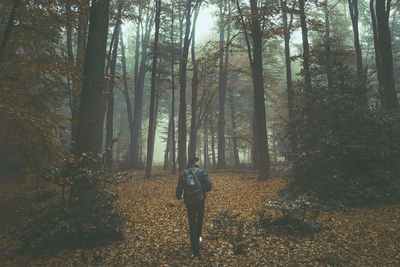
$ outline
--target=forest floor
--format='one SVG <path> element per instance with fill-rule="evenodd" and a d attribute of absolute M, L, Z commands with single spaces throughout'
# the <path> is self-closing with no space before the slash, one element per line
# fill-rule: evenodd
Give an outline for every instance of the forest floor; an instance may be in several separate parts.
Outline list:
<path fill-rule="evenodd" d="M 276 219 L 283 214 L 267 209 L 268 202 L 274 200 L 287 183 L 287 179 L 280 177 L 261 182 L 257 181 L 255 173 L 211 172 L 210 176 L 214 189 L 207 195 L 200 260 L 192 260 L 188 230 L 187 216 L 183 202 L 175 199 L 176 175 L 159 171 L 154 173 L 154 178 L 145 181 L 142 172 L 129 172 L 124 175 L 126 181 L 118 185 L 121 195 L 116 204 L 123 210 L 125 220 L 123 240 L 101 247 L 63 251 L 34 258 L 18 253 L 12 253 L 13 257 L 0 257 L 0 266 L 241 266 L 280 265 L 284 266 L 315 265 L 400 266 L 400 204 L 390 204 L 321 211 L 315 219 L 319 227 L 319 231 L 284 231 L 279 227 L 263 223 L 266 218 Z M 0 251 L 10 253 L 17 242 L 11 243 L 2 238 L 8 235 L 3 227 L 0 238 Z M 10 225 L 10 219 L 2 216 L 3 225 Z M 1 186 L 0 191 L 9 190 Z"/>

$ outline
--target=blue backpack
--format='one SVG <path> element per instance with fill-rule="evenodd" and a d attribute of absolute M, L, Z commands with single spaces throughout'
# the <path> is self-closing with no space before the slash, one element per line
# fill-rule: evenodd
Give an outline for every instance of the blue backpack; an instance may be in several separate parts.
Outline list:
<path fill-rule="evenodd" d="M 184 181 L 185 182 L 184 189 L 184 195 L 185 203 L 189 205 L 193 205 L 201 203 L 203 199 L 203 193 L 202 186 L 199 180 L 196 175 L 198 171 L 198 168 L 192 168 L 186 171 L 189 173 L 185 176 Z"/>

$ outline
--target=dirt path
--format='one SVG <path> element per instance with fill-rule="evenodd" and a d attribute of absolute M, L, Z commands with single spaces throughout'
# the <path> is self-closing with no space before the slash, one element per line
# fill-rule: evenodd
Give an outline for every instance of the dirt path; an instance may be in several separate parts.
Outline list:
<path fill-rule="evenodd" d="M 255 181 L 256 174 L 210 173 L 214 188 L 208 195 L 207 200 L 200 261 L 192 261 L 186 214 L 183 201 L 174 200 L 177 177 L 163 172 L 155 173 L 156 177 L 150 180 L 143 180 L 143 174 L 131 172 L 133 182 L 129 181 L 120 185 L 121 195 L 118 204 L 123 210 L 126 217 L 124 240 L 105 247 L 82 250 L 66 251 L 30 262 L 24 261 L 28 265 L 64 266 L 226 266 L 287 265 L 291 266 L 306 265 L 400 265 L 400 205 L 354 209 L 350 211 L 323 212 L 318 218 L 318 222 L 324 226 L 324 230 L 313 235 L 286 235 L 259 227 L 259 219 L 258 212 L 263 210 L 267 202 L 273 199 L 285 185 L 284 179 L 277 178 L 263 182 Z"/>

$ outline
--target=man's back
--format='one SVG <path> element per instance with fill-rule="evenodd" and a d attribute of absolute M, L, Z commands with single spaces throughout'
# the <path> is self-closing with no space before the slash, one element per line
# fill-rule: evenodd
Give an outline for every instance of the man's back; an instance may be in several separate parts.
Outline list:
<path fill-rule="evenodd" d="M 188 177 L 194 176 L 194 178 L 198 180 L 201 186 L 201 190 L 203 195 L 203 199 L 205 199 L 205 193 L 210 191 L 212 189 L 212 185 L 207 172 L 203 169 L 198 167 L 199 166 L 192 165 L 186 169 L 180 174 L 177 187 L 176 190 L 176 198 L 180 200 L 182 196 L 182 192 L 184 192 L 184 199 L 186 204 L 187 202 L 187 194 L 192 187 L 188 183 L 187 181 Z"/>

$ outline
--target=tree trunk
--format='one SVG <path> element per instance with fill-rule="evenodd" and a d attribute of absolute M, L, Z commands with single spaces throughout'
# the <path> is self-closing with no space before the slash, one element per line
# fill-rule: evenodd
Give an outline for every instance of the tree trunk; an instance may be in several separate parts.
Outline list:
<path fill-rule="evenodd" d="M 175 174 L 176 172 L 176 153 L 175 146 L 176 148 L 175 139 L 175 74 L 174 70 L 175 64 L 175 59 L 174 55 L 171 55 L 171 83 L 172 89 L 171 110 L 171 119 L 170 117 L 171 125 L 171 146 L 172 168 L 172 173 Z M 173 12 L 174 8 L 172 8 L 171 11 L 171 41 L 172 49 L 174 46 L 174 16 Z"/>
<path fill-rule="evenodd" d="M 216 161 L 215 144 L 215 133 L 213 120 L 209 120 L 210 124 L 211 136 L 211 144 L 212 160 L 213 161 L 212 163 L 214 169 L 216 166 Z"/>
<path fill-rule="evenodd" d="M 87 47 L 85 57 L 82 88 L 79 115 L 77 138 L 77 152 L 80 154 L 92 154 L 94 157 L 102 152 L 103 127 L 105 106 L 104 83 L 105 54 L 107 41 L 109 5 L 110 0 L 93 1 L 90 12 L 90 22 Z M 71 193 L 72 197 L 78 197 L 81 202 L 87 203 L 93 200 L 96 186 L 87 181 L 78 184 L 74 184 L 71 188 Z M 85 161 L 83 166 L 93 169 L 99 168 L 99 165 L 90 161 Z"/>
<path fill-rule="evenodd" d="M 113 123 L 114 125 L 114 96 L 113 92 L 114 86 L 116 65 L 118 50 L 121 21 L 122 1 L 119 1 L 117 20 L 115 28 L 115 40 L 114 40 L 112 56 L 110 64 L 110 79 L 108 83 L 107 116 L 106 114 L 106 147 L 105 160 L 106 170 L 111 173 L 112 169 L 113 158 L 112 147 L 114 142 L 114 138 L 113 134 L 114 130 Z"/>
<path fill-rule="evenodd" d="M 6 47 L 11 31 L 12 28 L 16 10 L 18 7 L 20 3 L 20 0 L 14 0 L 12 9 L 9 16 L 8 22 L 4 31 L 3 38 L 0 47 L 0 62 L 4 61 L 3 60 L 3 57 Z"/>
<path fill-rule="evenodd" d="M 157 68 L 158 52 L 159 54 L 158 48 L 159 32 L 160 24 L 161 4 L 161 0 L 156 0 L 156 5 L 155 28 L 155 32 L 153 54 L 152 70 L 151 81 L 151 94 L 150 99 L 149 122 L 148 134 L 147 153 L 147 157 L 145 174 L 145 178 L 150 178 L 151 174 L 153 158 L 154 150 L 155 133 L 156 123 L 156 84 Z"/>
<path fill-rule="evenodd" d="M 325 39 L 326 59 L 326 70 L 328 89 L 330 91 L 332 91 L 332 77 L 330 59 L 331 55 L 330 36 L 330 28 L 329 13 L 328 0 L 324 0 L 324 4 L 325 24 Z"/>
<path fill-rule="evenodd" d="M 134 125 L 138 123 L 138 118 L 133 115 L 132 123 L 132 130 L 130 142 L 129 147 L 130 148 L 129 153 L 129 166 L 132 168 L 137 169 L 139 164 L 138 162 L 139 154 L 138 149 L 139 144 L 138 136 L 134 135 L 138 133 L 138 125 Z M 134 99 L 133 103 L 134 107 L 134 113 L 138 112 L 139 107 L 136 107 L 135 104 L 139 95 L 139 88 L 137 84 L 138 82 L 139 65 L 140 51 L 140 28 L 141 22 L 137 21 L 137 25 L 135 45 L 135 49 L 134 72 Z"/>
<path fill-rule="evenodd" d="M 191 37 L 192 38 L 191 55 L 193 68 L 192 89 L 191 121 L 191 127 L 189 143 L 188 152 L 188 158 L 193 159 L 196 155 L 197 131 L 197 115 L 198 111 L 197 108 L 198 86 L 199 82 L 198 75 L 198 64 L 196 60 L 195 47 L 195 42 L 196 24 L 198 15 L 199 13 L 200 7 L 199 5 L 195 11 L 195 14 L 193 20 L 193 25 Z"/>
<path fill-rule="evenodd" d="M 172 129 L 171 125 L 172 123 L 170 118 L 168 125 L 167 139 L 166 146 L 164 154 L 164 159 L 163 170 L 167 170 L 168 168 L 170 156 L 169 156 L 171 144 L 171 141 Z"/>
<path fill-rule="evenodd" d="M 259 180 L 265 180 L 271 177 L 270 163 L 269 156 L 268 139 L 266 127 L 265 99 L 264 96 L 263 66 L 262 59 L 262 35 L 260 23 L 258 16 L 257 0 L 250 0 L 252 18 L 251 21 L 251 27 L 253 43 L 253 64 L 252 68 L 254 91 L 254 110 L 256 125 L 256 143 L 258 148 L 259 166 Z"/>
<path fill-rule="evenodd" d="M 283 14 L 284 37 L 285 49 L 286 76 L 287 89 L 288 99 L 288 111 L 289 121 L 288 125 L 289 133 L 289 144 L 292 156 L 293 155 L 297 154 L 296 135 L 295 115 L 294 110 L 294 91 L 292 85 L 292 73 L 291 66 L 290 43 L 290 28 L 292 24 L 293 15 L 292 13 L 289 25 L 288 25 L 286 8 L 287 10 L 286 0 L 281 2 Z M 329 53 L 327 50 L 327 60 L 329 60 Z M 330 81 L 328 73 L 328 88 Z M 293 172 L 295 172 L 295 166 L 293 166 Z"/>
<path fill-rule="evenodd" d="M 109 0 L 100 0 L 92 3 L 90 14 L 90 21 L 88 41 L 85 58 L 81 99 L 79 112 L 78 133 L 78 140 L 77 144 L 78 152 L 84 153 L 91 152 L 95 154 L 102 152 L 103 125 L 105 108 L 104 83 L 105 52 L 106 48 L 108 27 L 108 20 Z"/>
<path fill-rule="evenodd" d="M 309 61 L 310 57 L 309 47 L 308 34 L 305 11 L 305 0 L 299 0 L 300 12 L 300 17 L 302 34 L 303 52 L 303 66 L 305 82 L 305 91 L 307 95 L 308 98 L 310 98 L 312 93 L 311 78 L 309 67 L 310 65 Z"/>
<path fill-rule="evenodd" d="M 349 10 L 353 28 L 354 42 L 354 46 L 356 55 L 357 75 L 358 81 L 360 85 L 361 88 L 363 88 L 364 82 L 363 73 L 363 69 L 362 56 L 360 43 L 359 39 L 358 18 L 358 0 L 348 0 Z M 364 89 L 359 92 L 361 95 L 365 95 Z"/>
<path fill-rule="evenodd" d="M 388 23 L 390 12 L 390 0 L 387 1 L 383 0 L 377 0 L 376 5 L 376 12 L 378 35 L 378 39 L 381 62 L 381 68 L 383 90 L 385 98 L 386 105 L 388 110 L 398 110 L 398 102 L 395 87 L 393 73 L 393 59 L 391 43 L 391 38 L 390 31 Z"/>
<path fill-rule="evenodd" d="M 74 141 L 72 133 L 76 130 L 74 126 L 76 126 L 76 122 L 74 124 L 74 119 L 76 120 L 76 116 L 73 118 L 74 113 L 76 108 L 74 106 L 74 96 L 75 92 L 74 87 L 78 87 L 78 82 L 75 78 L 71 71 L 74 65 L 74 61 L 72 43 L 72 33 L 73 35 L 72 26 L 73 26 L 71 10 L 71 4 L 70 0 L 66 0 L 65 7 L 66 11 L 65 16 L 66 14 L 66 31 L 67 39 L 66 37 L 67 49 L 67 72 L 66 76 L 67 82 L 67 89 L 70 94 L 70 98 L 71 120 L 71 148 L 74 149 Z M 72 91 L 71 88 L 71 80 L 72 82 Z"/>
<path fill-rule="evenodd" d="M 238 168 L 240 164 L 239 157 L 237 142 L 236 133 L 235 109 L 234 107 L 235 107 L 233 92 L 233 88 L 234 87 L 230 86 L 230 91 L 229 98 L 230 96 L 231 117 L 232 131 L 233 137 L 232 135 L 233 155 L 233 162 L 235 167 Z M 225 71 L 226 76 L 227 76 L 229 68 L 229 57 L 231 28 L 230 21 L 227 25 L 227 42 L 225 50 Z M 229 18 L 231 15 L 231 9 L 230 2 L 228 2 L 228 8 L 227 6 Z"/>
<path fill-rule="evenodd" d="M 191 27 L 191 8 L 192 0 L 186 0 L 186 8 L 185 12 L 186 18 L 185 37 L 184 37 L 182 53 L 180 64 L 179 72 L 180 92 L 179 116 L 178 127 L 178 156 L 179 172 L 183 171 L 186 167 L 187 163 L 186 146 L 186 111 L 186 82 L 187 69 L 188 53 L 190 42 L 189 36 Z"/>
<path fill-rule="evenodd" d="M 217 168 L 220 169 L 226 168 L 225 135 L 225 110 L 226 88 L 227 81 L 226 76 L 226 66 L 224 66 L 224 43 L 225 29 L 223 15 L 224 15 L 223 8 L 222 4 L 220 4 L 220 19 L 219 24 L 220 38 L 219 42 L 220 42 L 219 72 L 218 102 L 219 111 L 218 116 L 218 163 Z M 225 8 L 226 10 L 226 2 L 224 2 Z"/>
<path fill-rule="evenodd" d="M 234 87 L 230 86 L 230 92 L 229 96 L 231 115 L 232 132 L 233 136 L 232 135 L 233 155 L 233 162 L 235 167 L 238 168 L 240 164 L 238 149 L 236 134 L 236 127 L 235 110 L 235 106 L 233 92 L 233 88 Z M 230 42 L 229 44 L 230 38 L 230 23 L 228 23 L 227 28 L 227 44 L 225 52 L 225 60 L 226 72 L 228 72 L 229 64 L 229 56 Z M 228 10 L 230 16 L 230 1 L 228 4 Z"/>
<path fill-rule="evenodd" d="M 73 81 L 72 103 L 71 112 L 71 137 L 72 149 L 75 150 L 77 139 L 77 130 L 79 111 L 80 100 L 80 96 L 82 85 L 83 75 L 82 75 L 86 48 L 87 42 L 88 25 L 89 13 L 89 9 L 86 7 L 90 5 L 90 0 L 85 0 L 79 7 L 79 17 L 77 35 L 77 45 L 76 68 L 78 71 L 78 76 Z"/>
<path fill-rule="evenodd" d="M 208 134 L 207 121 L 207 117 L 206 115 L 204 122 L 203 142 L 203 146 L 204 158 L 203 162 L 204 166 L 204 168 L 207 168 L 210 164 L 209 156 L 208 151 Z"/>
<path fill-rule="evenodd" d="M 121 46 L 121 52 L 122 56 L 121 59 L 123 74 L 124 95 L 127 108 L 127 114 L 128 122 L 130 133 L 130 140 L 134 139 L 133 138 L 133 118 L 132 113 L 131 100 L 129 94 L 129 90 L 127 80 L 126 58 L 125 53 L 125 47 L 123 42 L 123 38 L 122 31 L 120 32 Z M 129 146 L 128 155 L 129 157 L 130 153 L 131 146 Z"/>
<path fill-rule="evenodd" d="M 236 134 L 236 127 L 235 110 L 235 106 L 233 93 L 233 89 L 231 86 L 230 90 L 231 89 L 229 96 L 231 116 L 232 131 L 233 137 L 232 135 L 233 154 L 234 167 L 239 168 L 240 163 L 238 149 Z"/>
<path fill-rule="evenodd" d="M 150 33 L 152 28 L 152 17 L 148 14 L 147 18 L 144 36 L 142 43 L 142 47 L 141 60 L 139 69 L 138 73 L 138 77 L 135 84 L 134 109 L 134 137 L 132 147 L 132 165 L 133 169 L 137 169 L 141 168 L 141 155 L 140 157 L 141 146 L 139 140 L 141 139 L 142 125 L 143 99 L 144 82 L 145 78 L 146 70 L 147 50 L 150 37 Z"/>
<path fill-rule="evenodd" d="M 376 69 L 378 84 L 378 91 L 380 98 L 382 108 L 386 109 L 386 104 L 385 97 L 383 89 L 382 76 L 381 71 L 382 73 L 381 61 L 379 45 L 377 29 L 376 16 L 374 8 L 374 0 L 370 0 L 370 12 L 372 24 L 373 36 L 374 47 L 375 53 L 375 57 Z"/>

